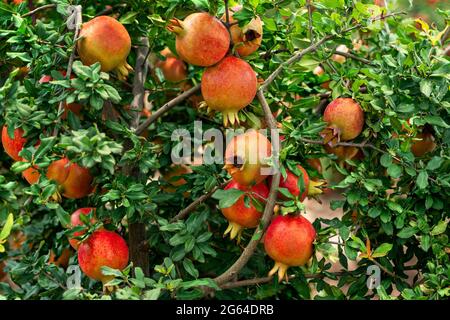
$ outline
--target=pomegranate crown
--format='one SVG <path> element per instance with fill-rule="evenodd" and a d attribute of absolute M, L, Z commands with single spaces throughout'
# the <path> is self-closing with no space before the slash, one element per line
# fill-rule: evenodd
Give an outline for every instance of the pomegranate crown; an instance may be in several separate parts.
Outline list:
<path fill-rule="evenodd" d="M 183 26 L 183 22 L 179 19 L 175 18 L 173 18 L 169 20 L 169 25 L 165 28 L 169 31 L 176 34 L 177 35 L 182 34 L 180 33 L 184 30 Z"/>

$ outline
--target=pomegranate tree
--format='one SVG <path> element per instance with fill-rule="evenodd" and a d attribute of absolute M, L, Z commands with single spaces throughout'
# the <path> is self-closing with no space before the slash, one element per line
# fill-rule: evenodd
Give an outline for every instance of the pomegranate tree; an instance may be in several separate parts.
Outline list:
<path fill-rule="evenodd" d="M 305 265 L 313 255 L 313 245 L 316 235 L 316 231 L 310 222 L 302 216 L 278 216 L 273 219 L 266 232 L 264 239 L 264 247 L 267 254 L 275 261 L 275 266 L 269 271 L 269 277 L 278 272 L 278 280 L 281 281 L 287 275 L 286 272 L 289 267 Z"/>
<path fill-rule="evenodd" d="M 114 18 L 107 16 L 98 16 L 88 22 L 83 24 L 80 33 L 80 38 L 77 42 L 77 50 L 81 60 L 86 65 L 91 65 L 100 61 L 102 71 L 107 72 L 115 70 L 118 74 L 120 78 L 126 78 L 129 72 L 132 68 L 127 62 L 127 57 L 131 49 L 131 39 L 125 27 Z"/>
<path fill-rule="evenodd" d="M 229 223 L 228 227 L 225 232 L 224 235 L 230 234 L 230 238 L 233 239 L 237 236 L 238 241 L 240 240 L 240 236 L 244 228 L 255 228 L 258 224 L 262 214 L 262 212 L 257 210 L 251 200 L 247 207 L 245 203 L 245 197 L 264 203 L 270 193 L 266 185 L 263 182 L 253 186 L 244 186 L 232 180 L 225 188 L 225 190 L 233 189 L 237 189 L 245 192 L 232 206 L 221 209 L 222 213 L 227 219 Z"/>
<path fill-rule="evenodd" d="M 242 109 L 252 102 L 256 94 L 257 88 L 257 79 L 256 74 L 247 62 L 234 56 L 228 56 L 216 65 L 208 68 L 203 72 L 201 87 L 202 94 L 209 109 L 222 112 L 224 125 L 233 124 L 238 123 L 238 111 Z"/>
<path fill-rule="evenodd" d="M 103 274 L 101 268 L 104 266 L 115 269 L 122 270 L 127 266 L 129 258 L 129 250 L 125 241 L 121 236 L 114 232 L 106 230 L 97 230 L 91 234 L 88 238 L 79 245 L 78 250 L 78 261 L 81 269 L 89 278 L 96 280 L 101 281 L 104 285 L 114 277 L 112 276 L 107 276 Z"/>
<path fill-rule="evenodd" d="M 322 132 L 322 136 L 324 136 L 326 143 L 331 142 L 347 141 L 356 138 L 362 131 L 364 124 L 364 112 L 358 103 L 354 100 L 350 98 L 337 98 L 330 103 L 325 109 L 323 119 L 328 123 L 328 127 Z"/>
<path fill-rule="evenodd" d="M 225 152 L 225 168 L 235 181 L 241 185 L 248 186 L 260 183 L 262 181 L 267 178 L 269 169 L 267 162 L 271 156 L 272 150 L 272 146 L 268 139 L 262 134 L 255 130 L 250 130 L 245 133 L 234 137 L 227 146 Z"/>
<path fill-rule="evenodd" d="M 216 18 L 206 13 L 194 13 L 187 16 L 183 21 L 177 18 L 171 19 L 167 29 L 176 35 L 176 50 L 181 59 L 190 64 L 198 66 L 210 66 L 216 64 L 225 56 L 229 49 L 230 41 L 230 36 L 225 26 Z"/>

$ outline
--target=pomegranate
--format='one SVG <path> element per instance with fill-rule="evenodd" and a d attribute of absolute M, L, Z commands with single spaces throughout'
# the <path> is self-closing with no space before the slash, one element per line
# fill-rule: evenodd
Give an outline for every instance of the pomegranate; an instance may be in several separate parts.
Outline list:
<path fill-rule="evenodd" d="M 71 227 L 82 226 L 84 225 L 80 218 L 80 214 L 86 215 L 90 214 L 93 210 L 95 213 L 95 208 L 81 208 L 72 213 L 71 218 Z M 80 242 L 79 240 L 75 239 L 75 237 L 79 237 L 85 234 L 85 231 L 77 231 L 79 232 L 74 232 L 72 237 L 69 237 L 69 242 L 72 247 L 76 250 L 78 249 Z M 95 223 L 96 221 L 95 219 L 91 219 L 91 223 Z"/>
<path fill-rule="evenodd" d="M 292 266 L 302 266 L 306 264 L 313 255 L 313 245 L 316 235 L 315 229 L 309 221 L 302 216 L 277 216 L 272 221 L 265 234 L 264 241 L 265 252 L 275 261 L 275 266 L 269 271 L 269 277 L 277 272 L 279 282 L 283 279 L 286 274 L 287 269 Z"/>
<path fill-rule="evenodd" d="M 75 163 L 70 163 L 69 158 L 63 158 L 52 163 L 51 163 L 47 170 L 47 178 L 56 181 L 62 193 L 66 198 L 73 199 L 79 199 L 84 197 L 91 193 L 92 189 L 92 185 L 93 178 L 88 169 L 82 167 Z"/>
<path fill-rule="evenodd" d="M 258 224 L 261 217 L 262 213 L 255 208 L 250 200 L 250 207 L 246 207 L 244 199 L 246 195 L 260 202 L 265 202 L 269 194 L 269 191 L 267 187 L 263 182 L 250 187 L 241 185 L 235 181 L 231 181 L 225 188 L 225 190 L 236 189 L 246 192 L 232 206 L 221 209 L 222 213 L 227 219 L 229 221 L 229 225 L 224 234 L 225 235 L 230 234 L 230 238 L 233 239 L 237 236 L 238 241 L 240 240 L 240 236 L 244 228 L 255 228 Z"/>
<path fill-rule="evenodd" d="M 121 236 L 114 232 L 106 230 L 98 230 L 93 233 L 84 241 L 79 245 L 78 252 L 78 261 L 81 269 L 86 275 L 92 279 L 102 281 L 104 285 L 114 277 L 112 276 L 104 276 L 100 268 L 104 266 L 121 270 L 127 266 L 129 258 L 129 250 L 125 241 Z"/>
<path fill-rule="evenodd" d="M 124 79 L 132 69 L 126 60 L 131 48 L 131 39 L 125 27 L 114 18 L 107 16 L 99 16 L 82 25 L 80 33 L 80 40 L 77 41 L 77 50 L 81 60 L 86 65 L 91 65 L 100 61 L 102 71 L 107 72 L 115 70 L 118 74 L 119 78 Z"/>
<path fill-rule="evenodd" d="M 272 146 L 267 138 L 256 130 L 249 130 L 245 133 L 240 135 L 234 136 L 226 148 L 225 153 L 225 165 L 224 167 L 236 182 L 244 186 L 254 185 L 260 183 L 268 176 L 269 172 L 263 172 L 270 170 L 266 160 L 271 156 L 272 150 Z"/>
<path fill-rule="evenodd" d="M 325 145 L 324 147 L 326 152 L 329 154 L 333 154 L 337 156 L 339 160 L 349 160 L 354 158 L 358 154 L 359 150 L 357 147 L 347 146 L 342 146 L 330 147 L 329 145 Z"/>
<path fill-rule="evenodd" d="M 19 128 L 14 130 L 14 137 L 12 138 L 8 135 L 8 131 L 7 126 L 3 126 L 2 131 L 2 144 L 5 151 L 10 157 L 16 161 L 20 161 L 23 159 L 19 155 L 20 151 L 22 150 L 26 143 L 27 139 L 23 137 L 24 133 L 23 129 Z"/>
<path fill-rule="evenodd" d="M 54 264 L 63 268 L 67 268 L 67 267 L 69 264 L 70 257 L 72 256 L 72 251 L 70 248 L 66 248 L 60 253 L 62 254 L 58 257 L 56 257 L 55 251 L 51 250 L 49 259 L 48 263 L 50 264 Z"/>
<path fill-rule="evenodd" d="M 411 152 L 417 157 L 421 157 L 428 153 L 433 151 L 436 147 L 435 139 L 433 135 L 431 133 L 427 132 L 423 132 L 417 134 L 411 146 Z"/>
<path fill-rule="evenodd" d="M 167 29 L 176 34 L 176 50 L 181 59 L 190 64 L 198 66 L 211 66 L 222 60 L 228 51 L 230 43 L 230 36 L 225 26 L 216 18 L 206 13 L 194 13 L 189 15 L 182 21 L 176 18 L 170 20 L 170 23 Z"/>
<path fill-rule="evenodd" d="M 313 74 L 317 76 L 321 76 L 325 74 L 325 73 L 324 69 L 320 66 L 318 66 L 313 70 Z"/>
<path fill-rule="evenodd" d="M 233 24 L 230 28 L 231 37 L 235 48 L 240 57 L 244 57 L 249 55 L 256 51 L 261 46 L 263 30 L 263 25 L 262 20 L 258 16 L 254 18 L 246 25 L 242 28 L 238 25 L 236 20 L 232 18 L 234 13 L 238 11 L 243 7 L 239 6 L 235 6 L 237 8 L 229 10 L 229 22 Z M 226 20 L 226 15 L 224 14 L 221 19 L 225 22 Z"/>
<path fill-rule="evenodd" d="M 358 103 L 354 100 L 350 98 L 336 98 L 325 108 L 323 120 L 328 123 L 329 126 L 321 133 L 325 139 L 325 143 L 333 142 L 346 141 L 356 138 L 362 131 L 364 124 L 364 112 Z"/>
<path fill-rule="evenodd" d="M 333 54 L 331 58 L 332 60 L 341 64 L 345 63 L 346 59 L 346 57 L 337 54 Z M 336 52 L 337 51 L 345 53 L 348 53 L 349 51 L 348 47 L 345 45 L 340 45 L 336 48 Z"/>
<path fill-rule="evenodd" d="M 23 171 L 22 174 L 23 178 L 31 185 L 37 183 L 40 177 L 40 174 L 37 168 L 38 167 L 29 167 L 29 168 Z"/>
<path fill-rule="evenodd" d="M 256 74 L 247 62 L 233 56 L 228 56 L 215 66 L 206 69 L 202 77 L 201 90 L 202 94 L 209 109 L 219 111 L 223 113 L 223 120 L 225 127 L 229 123 L 233 124 L 239 122 L 237 112 L 242 109 L 252 102 L 256 94 L 257 88 L 257 79 Z"/>
<path fill-rule="evenodd" d="M 172 82 L 179 82 L 187 78 L 187 68 L 185 64 L 182 60 L 178 59 L 172 54 L 168 48 L 164 49 L 166 50 L 161 51 L 161 55 L 165 56 L 166 60 L 157 62 L 156 67 L 160 68 L 166 80 Z"/>

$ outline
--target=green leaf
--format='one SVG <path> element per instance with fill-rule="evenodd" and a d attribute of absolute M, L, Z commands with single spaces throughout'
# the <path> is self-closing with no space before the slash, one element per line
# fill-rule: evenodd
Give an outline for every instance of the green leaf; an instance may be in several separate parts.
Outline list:
<path fill-rule="evenodd" d="M 422 172 L 421 170 L 416 179 L 416 181 L 417 187 L 420 189 L 425 189 L 428 185 L 428 174 L 424 169 Z"/>
<path fill-rule="evenodd" d="M 405 227 L 399 232 L 398 232 L 397 236 L 400 238 L 406 239 L 409 238 L 414 235 L 418 231 L 417 228 L 413 227 Z"/>
<path fill-rule="evenodd" d="M 193 263 L 190 259 L 185 258 L 183 261 L 183 266 L 184 268 L 192 277 L 197 278 L 198 278 L 199 274 L 199 272 L 195 267 Z"/>
<path fill-rule="evenodd" d="M 144 299 L 147 300 L 157 300 L 159 297 L 162 289 L 160 288 L 156 288 L 151 290 L 145 291 L 144 295 Z"/>
<path fill-rule="evenodd" d="M 386 255 L 392 249 L 393 245 L 388 243 L 382 243 L 374 252 L 373 250 L 372 257 L 375 258 L 382 257 Z"/>
<path fill-rule="evenodd" d="M 240 197 L 244 195 L 246 193 L 242 191 L 241 190 L 232 188 L 233 189 L 223 190 L 217 190 L 212 196 L 214 199 L 219 200 L 219 208 L 221 209 L 230 207 L 236 203 Z"/>
<path fill-rule="evenodd" d="M 426 169 L 431 171 L 435 170 L 439 168 L 443 162 L 443 159 L 441 157 L 435 156 L 429 161 L 426 167 Z"/>
<path fill-rule="evenodd" d="M 425 96 L 430 97 L 432 90 L 433 86 L 432 81 L 428 80 L 422 80 L 420 83 L 420 90 Z"/>
<path fill-rule="evenodd" d="M 6 239 L 9 235 L 11 231 L 12 227 L 14 223 L 14 218 L 12 213 L 10 213 L 7 218 L 1 232 L 0 233 L 0 241 Z"/>
<path fill-rule="evenodd" d="M 444 233 L 447 227 L 448 221 L 448 220 L 444 221 L 440 221 L 432 230 L 430 234 L 433 236 L 435 236 Z"/>

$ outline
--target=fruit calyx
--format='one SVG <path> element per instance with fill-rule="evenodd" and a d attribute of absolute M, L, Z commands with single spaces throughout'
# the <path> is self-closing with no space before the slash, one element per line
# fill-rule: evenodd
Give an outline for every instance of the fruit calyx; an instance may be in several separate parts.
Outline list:
<path fill-rule="evenodd" d="M 169 31 L 177 35 L 182 35 L 184 31 L 183 22 L 183 21 L 177 18 L 173 18 L 169 20 L 169 25 L 165 28 Z"/>

